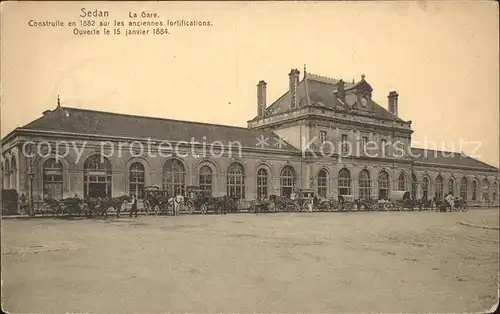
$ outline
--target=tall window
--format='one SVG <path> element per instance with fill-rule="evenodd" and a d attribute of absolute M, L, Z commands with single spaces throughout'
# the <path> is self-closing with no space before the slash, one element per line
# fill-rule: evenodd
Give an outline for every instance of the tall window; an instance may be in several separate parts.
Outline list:
<path fill-rule="evenodd" d="M 61 162 L 55 159 L 56 158 L 52 158 L 45 161 L 43 165 L 43 187 L 44 195 L 56 199 L 61 199 L 63 196 L 63 170 Z"/>
<path fill-rule="evenodd" d="M 467 200 L 467 194 L 468 186 L 468 182 L 466 177 L 464 177 L 461 179 L 460 186 L 460 197 L 461 197 L 465 200 Z"/>
<path fill-rule="evenodd" d="M 129 194 L 134 195 L 139 199 L 144 199 L 145 177 L 145 169 L 143 164 L 139 162 L 133 162 L 129 168 Z"/>
<path fill-rule="evenodd" d="M 435 180 L 435 187 L 436 191 L 435 196 L 437 200 L 443 199 L 443 185 L 444 185 L 442 176 L 438 175 Z"/>
<path fill-rule="evenodd" d="M 263 199 L 268 197 L 268 173 L 266 169 L 262 168 L 260 168 L 257 173 L 257 198 L 259 199 Z"/>
<path fill-rule="evenodd" d="M 10 187 L 10 164 L 8 159 L 5 160 L 4 177 L 4 189 L 9 189 Z"/>
<path fill-rule="evenodd" d="M 487 201 L 489 201 L 489 183 L 487 179 L 484 179 L 482 185 L 482 200 Z"/>
<path fill-rule="evenodd" d="M 362 139 L 361 147 L 363 155 L 364 154 L 366 154 L 367 145 L 368 141 L 368 137 L 367 136 L 363 136 Z"/>
<path fill-rule="evenodd" d="M 403 173 L 401 173 L 398 179 L 398 190 L 401 191 L 406 191 L 407 189 L 406 184 L 407 178 L 406 180 L 406 175 Z"/>
<path fill-rule="evenodd" d="M 498 201 L 497 196 L 498 198 L 497 194 L 497 190 L 498 186 L 497 182 L 493 182 L 492 191 L 492 200 L 493 202 L 497 202 Z"/>
<path fill-rule="evenodd" d="M 111 165 L 108 159 L 101 155 L 98 154 L 88 157 L 84 164 L 84 197 L 112 197 L 112 174 Z"/>
<path fill-rule="evenodd" d="M 183 165 L 180 160 L 174 159 L 170 159 L 165 162 L 163 169 L 163 190 L 167 191 L 168 195 L 171 196 L 184 195 L 185 189 L 185 169 Z"/>
<path fill-rule="evenodd" d="M 17 189 L 17 165 L 15 157 L 13 157 L 11 164 L 11 188 Z"/>
<path fill-rule="evenodd" d="M 347 153 L 348 151 L 348 138 L 347 134 L 342 134 L 341 137 L 341 141 L 342 153 Z"/>
<path fill-rule="evenodd" d="M 326 141 L 327 132 L 325 131 L 320 131 L 320 143 L 325 143 Z"/>
<path fill-rule="evenodd" d="M 476 180 L 473 180 L 472 185 L 472 199 L 473 201 L 477 200 L 477 194 L 478 184 Z"/>
<path fill-rule="evenodd" d="M 428 200 L 429 182 L 430 182 L 428 177 L 424 177 L 422 183 L 422 195 L 423 199 Z"/>
<path fill-rule="evenodd" d="M 387 142 L 385 139 L 382 139 L 381 142 L 381 147 L 382 157 L 385 157 L 386 156 L 386 152 Z"/>
<path fill-rule="evenodd" d="M 349 170 L 345 169 L 340 170 L 338 180 L 338 189 L 339 195 L 351 195 L 351 179 Z"/>
<path fill-rule="evenodd" d="M 417 197 L 417 188 L 418 184 L 416 175 L 414 174 L 412 174 L 411 177 L 411 197 L 414 199 L 418 198 Z"/>
<path fill-rule="evenodd" d="M 317 179 L 318 187 L 318 195 L 323 198 L 326 198 L 327 196 L 327 190 L 328 186 L 327 177 L 327 172 L 324 170 L 320 170 L 322 171 L 319 171 Z"/>
<path fill-rule="evenodd" d="M 366 170 L 362 170 L 359 175 L 359 198 L 362 199 L 370 199 L 371 193 L 370 173 Z"/>
<path fill-rule="evenodd" d="M 381 171 L 379 174 L 378 179 L 379 195 L 379 199 L 388 199 L 389 195 L 389 176 L 387 172 L 385 171 Z"/>
<path fill-rule="evenodd" d="M 291 194 L 294 189 L 296 181 L 296 178 L 294 169 L 290 166 L 285 166 L 282 170 L 280 175 L 281 191 L 281 196 L 288 197 L 290 197 Z"/>
<path fill-rule="evenodd" d="M 208 195 L 212 195 L 212 185 L 213 179 L 212 170 L 209 166 L 205 165 L 200 168 L 199 173 L 199 185 L 201 190 L 208 191 Z"/>
<path fill-rule="evenodd" d="M 454 196 L 455 195 L 454 190 L 455 180 L 452 178 L 450 178 L 448 182 L 448 194 L 450 194 Z"/>
<path fill-rule="evenodd" d="M 238 163 L 232 163 L 228 169 L 227 180 L 227 195 L 232 198 L 243 199 L 245 198 L 244 171 L 242 165 Z"/>

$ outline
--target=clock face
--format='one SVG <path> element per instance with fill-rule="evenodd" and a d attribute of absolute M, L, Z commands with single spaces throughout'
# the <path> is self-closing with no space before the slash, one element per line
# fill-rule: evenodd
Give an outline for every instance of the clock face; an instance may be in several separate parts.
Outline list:
<path fill-rule="evenodd" d="M 361 103 L 363 107 L 366 107 L 368 102 L 366 98 L 364 96 L 361 100 Z"/>

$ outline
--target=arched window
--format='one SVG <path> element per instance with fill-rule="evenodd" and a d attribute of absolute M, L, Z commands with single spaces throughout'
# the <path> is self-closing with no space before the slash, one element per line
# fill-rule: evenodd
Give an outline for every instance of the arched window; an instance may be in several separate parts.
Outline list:
<path fill-rule="evenodd" d="M 482 183 L 482 200 L 485 201 L 489 201 L 489 183 L 487 179 L 484 179 Z"/>
<path fill-rule="evenodd" d="M 99 154 L 91 156 L 87 158 L 84 164 L 84 197 L 112 197 L 112 172 L 111 165 L 108 159 L 103 156 Z"/>
<path fill-rule="evenodd" d="M 282 170 L 280 175 L 281 189 L 281 196 L 288 197 L 290 197 L 291 194 L 294 189 L 296 181 L 296 178 L 294 169 L 290 166 L 285 166 Z"/>
<path fill-rule="evenodd" d="M 443 179 L 441 175 L 438 175 L 435 180 L 435 187 L 436 191 L 435 192 L 435 196 L 437 200 L 443 199 L 444 195 L 443 194 L 443 186 L 444 184 Z"/>
<path fill-rule="evenodd" d="M 454 189 L 455 185 L 455 181 L 454 178 L 450 178 L 448 182 L 448 194 L 452 194 L 451 195 L 455 196 Z"/>
<path fill-rule="evenodd" d="M 378 179 L 379 195 L 379 199 L 388 199 L 389 195 L 389 176 L 387 172 L 385 171 L 381 171 L 379 174 Z"/>
<path fill-rule="evenodd" d="M 324 198 L 326 198 L 328 193 L 327 194 L 328 186 L 328 178 L 326 170 L 320 170 L 317 177 L 318 192 L 318 196 Z"/>
<path fill-rule="evenodd" d="M 4 189 L 9 189 L 10 187 L 10 164 L 8 159 L 5 160 L 4 175 Z"/>
<path fill-rule="evenodd" d="M 167 194 L 170 196 L 184 195 L 185 187 L 185 169 L 183 165 L 180 160 L 174 159 L 170 159 L 165 162 L 163 169 L 163 190 L 167 191 Z"/>
<path fill-rule="evenodd" d="M 259 199 L 263 199 L 268 197 L 268 171 L 264 168 L 260 168 L 257 173 L 257 198 Z"/>
<path fill-rule="evenodd" d="M 398 179 L 398 190 L 401 191 L 406 191 L 407 189 L 406 184 L 407 178 L 406 180 L 406 175 L 403 173 L 401 173 Z"/>
<path fill-rule="evenodd" d="M 472 200 L 475 201 L 477 200 L 477 194 L 478 184 L 476 180 L 473 180 L 472 185 Z"/>
<path fill-rule="evenodd" d="M 366 170 L 362 170 L 359 174 L 359 198 L 362 199 L 370 199 L 371 193 L 371 189 L 370 176 L 369 172 L 365 169 Z"/>
<path fill-rule="evenodd" d="M 497 202 L 498 202 L 497 196 L 498 197 L 497 191 L 498 185 L 498 183 L 497 182 L 493 182 L 492 189 L 492 201 L 496 203 Z"/>
<path fill-rule="evenodd" d="M 199 185 L 201 190 L 208 191 L 208 195 L 212 195 L 212 191 L 213 177 L 212 169 L 209 166 L 205 165 L 200 168 L 199 173 Z"/>
<path fill-rule="evenodd" d="M 430 182 L 428 177 L 424 177 L 423 179 L 422 186 L 422 195 L 423 199 L 428 200 L 429 186 L 429 182 Z"/>
<path fill-rule="evenodd" d="M 139 199 L 144 199 L 145 177 L 145 169 L 143 164 L 139 162 L 135 162 L 130 165 L 129 170 L 129 194 L 134 195 Z"/>
<path fill-rule="evenodd" d="M 43 189 L 45 197 L 50 197 L 56 199 L 63 199 L 63 168 L 61 162 L 55 159 L 56 158 L 52 158 L 45 161 L 43 165 Z"/>
<path fill-rule="evenodd" d="M 13 157 L 11 163 L 11 184 L 11 188 L 16 189 L 17 189 L 17 165 L 15 157 Z"/>
<path fill-rule="evenodd" d="M 340 170 L 338 180 L 338 194 L 343 196 L 347 195 L 351 195 L 351 179 L 349 170 L 344 168 L 345 169 Z"/>
<path fill-rule="evenodd" d="M 460 197 L 464 199 L 465 200 L 467 200 L 468 182 L 467 178 L 463 176 L 460 182 Z"/>
<path fill-rule="evenodd" d="M 416 175 L 414 174 L 412 174 L 411 177 L 411 197 L 414 199 L 418 198 L 417 197 L 417 188 L 418 184 Z"/>
<path fill-rule="evenodd" d="M 243 199 L 245 198 L 244 170 L 242 165 L 238 163 L 234 163 L 229 166 L 227 176 L 227 195 L 232 198 Z"/>

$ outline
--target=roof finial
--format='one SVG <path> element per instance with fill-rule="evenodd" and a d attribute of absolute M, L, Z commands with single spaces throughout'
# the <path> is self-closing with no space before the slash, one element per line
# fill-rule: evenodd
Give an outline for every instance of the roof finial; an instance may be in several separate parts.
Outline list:
<path fill-rule="evenodd" d="M 60 102 L 59 93 L 57 96 L 57 106 L 60 107 Z"/>
<path fill-rule="evenodd" d="M 305 63 L 304 65 L 304 77 L 306 77 L 307 76 L 306 65 Z"/>
<path fill-rule="evenodd" d="M 365 78 L 365 74 L 361 74 L 361 79 L 364 80 Z"/>

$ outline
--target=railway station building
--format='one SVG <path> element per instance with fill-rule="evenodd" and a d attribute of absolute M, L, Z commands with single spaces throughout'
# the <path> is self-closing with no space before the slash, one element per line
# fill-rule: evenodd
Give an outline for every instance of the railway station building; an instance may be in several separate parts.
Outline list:
<path fill-rule="evenodd" d="M 247 122 L 247 128 L 105 112 L 62 106 L 58 102 L 55 109 L 47 110 L 37 119 L 12 131 L 2 139 L 1 172 L 3 189 L 16 189 L 19 193 L 39 199 L 49 195 L 56 198 L 79 196 L 117 196 L 133 194 L 143 198 L 145 186 L 158 186 L 172 194 L 182 193 L 187 186 L 194 185 L 211 192 L 213 196 L 229 195 L 248 200 L 275 195 L 289 196 L 292 190 L 309 189 L 320 197 L 388 198 L 393 190 L 410 191 L 413 198 L 442 198 L 448 193 L 465 198 L 471 206 L 490 206 L 499 204 L 498 168 L 462 154 L 415 148 L 411 148 L 412 121 L 404 120 L 398 116 L 399 97 L 396 91 L 390 91 L 384 102 L 372 98 L 373 89 L 363 75 L 358 82 L 348 82 L 312 74 L 292 69 L 288 75 L 289 88 L 276 100 L 268 105 L 265 80 L 257 83 L 256 115 Z"/>

